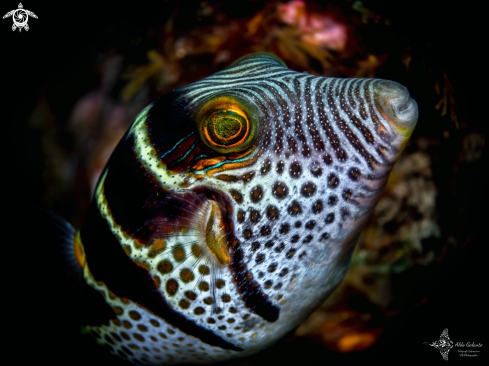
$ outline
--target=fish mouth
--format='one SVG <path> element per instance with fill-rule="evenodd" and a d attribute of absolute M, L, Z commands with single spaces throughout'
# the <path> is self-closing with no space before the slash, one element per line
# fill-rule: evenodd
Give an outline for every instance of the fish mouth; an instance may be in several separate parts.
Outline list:
<path fill-rule="evenodd" d="M 407 88 L 396 82 L 384 80 L 382 80 L 375 84 L 375 96 L 377 105 L 386 118 L 400 129 L 408 131 L 412 131 L 418 119 L 418 107 L 416 102 L 411 98 Z"/>
<path fill-rule="evenodd" d="M 217 265 L 225 266 L 231 262 L 230 243 L 234 237 L 231 216 L 232 209 L 229 201 L 224 194 L 215 190 L 205 187 L 201 187 L 191 190 L 200 197 L 202 203 L 198 220 L 198 227 L 201 235 L 204 239 L 203 242 L 208 253 L 215 261 Z"/>

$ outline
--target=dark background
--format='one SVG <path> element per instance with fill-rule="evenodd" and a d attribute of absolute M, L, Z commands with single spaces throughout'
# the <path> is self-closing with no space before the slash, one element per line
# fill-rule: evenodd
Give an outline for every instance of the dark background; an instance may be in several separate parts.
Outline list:
<path fill-rule="evenodd" d="M 32 214 L 34 192 L 43 189 L 29 181 L 30 172 L 24 169 L 22 150 L 30 142 L 20 133 L 30 111 L 26 108 L 39 98 L 40 90 L 46 82 L 63 82 L 73 71 L 78 63 L 84 63 L 102 34 L 113 24 L 126 24 L 128 32 L 133 28 L 141 27 L 166 9 L 168 2 L 149 2 L 139 1 L 129 4 L 122 2 L 29 2 L 23 2 L 24 8 L 33 11 L 40 19 L 29 19 L 30 31 L 11 31 L 12 19 L 4 19 L 0 22 L 2 89 L 1 107 L 3 126 L 3 194 L 5 198 L 2 246 L 6 248 L 0 261 L 2 269 L 3 358 L 15 357 L 17 365 L 46 362 L 54 364 L 120 363 L 80 335 L 77 326 L 62 323 L 58 314 L 67 314 L 71 311 L 49 281 L 32 255 L 42 252 L 42 243 L 36 232 L 35 218 Z M 448 328 L 451 341 L 483 343 L 478 359 L 452 357 L 449 362 L 470 364 L 486 361 L 489 344 L 485 330 L 487 323 L 485 295 L 487 291 L 486 257 L 482 251 L 487 242 L 486 192 L 488 185 L 479 173 L 469 185 L 473 202 L 470 207 L 474 233 L 458 258 L 452 258 L 444 263 L 430 287 L 414 289 L 430 293 L 430 303 L 403 313 L 387 337 L 371 349 L 360 354 L 334 356 L 325 354 L 307 343 L 297 345 L 293 352 L 287 347 L 278 345 L 249 360 L 249 365 L 350 363 L 355 364 L 367 362 L 402 364 L 425 361 L 436 363 L 444 362 L 436 350 L 421 343 L 436 341 L 444 328 Z M 375 1 L 368 3 L 382 8 L 416 38 L 432 41 L 435 56 L 447 72 L 458 91 L 463 93 L 469 120 L 487 135 L 487 96 L 483 86 L 487 71 L 485 11 L 474 1 L 453 3 L 438 1 Z M 16 1 L 5 1 L 0 10 L 4 14 L 18 6 Z"/>

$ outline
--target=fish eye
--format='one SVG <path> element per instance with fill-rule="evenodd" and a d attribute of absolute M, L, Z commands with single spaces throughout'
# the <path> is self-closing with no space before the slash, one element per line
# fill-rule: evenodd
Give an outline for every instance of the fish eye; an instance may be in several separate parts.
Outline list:
<path fill-rule="evenodd" d="M 221 96 L 213 99 L 205 104 L 201 109 L 197 116 L 197 123 L 199 135 L 204 143 L 209 147 L 217 152 L 224 153 L 240 152 L 248 148 L 253 141 L 256 133 L 256 121 L 249 109 L 242 103 L 231 97 L 225 97 Z"/>

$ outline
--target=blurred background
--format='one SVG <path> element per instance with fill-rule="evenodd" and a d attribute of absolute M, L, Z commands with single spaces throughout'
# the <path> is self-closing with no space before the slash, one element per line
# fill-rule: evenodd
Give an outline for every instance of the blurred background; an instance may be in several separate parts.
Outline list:
<path fill-rule="evenodd" d="M 486 69 L 482 50 L 482 15 L 475 2 L 449 6 L 438 0 L 427 5 L 420 1 L 261 1 L 257 0 L 168 2 L 111 3 L 56 4 L 24 3 L 24 7 L 34 12 L 39 19 L 29 19 L 30 32 L 11 32 L 11 18 L 1 22 L 3 46 L 2 68 L 4 75 L 2 109 L 6 124 L 3 180 L 10 186 L 3 192 L 9 202 L 5 230 L 14 237 L 5 241 L 4 273 L 5 301 L 12 306 L 12 350 L 20 360 L 48 360 L 53 364 L 84 364 L 88 362 L 124 364 L 122 360 L 112 357 L 79 331 L 78 310 L 66 297 L 65 284 L 43 259 L 50 253 L 44 252 L 30 212 L 37 206 L 49 208 L 78 228 L 83 223 L 97 180 L 115 146 L 141 109 L 160 96 L 223 69 L 242 56 L 259 50 L 276 54 L 293 70 L 331 77 L 385 78 L 405 85 L 419 105 L 420 115 L 415 131 L 361 237 L 350 270 L 338 289 L 288 338 L 258 355 L 223 363 L 235 366 L 357 363 L 369 361 L 405 364 L 424 359 L 442 360 L 437 351 L 422 342 L 434 342 L 446 327 L 453 341 L 484 342 L 480 324 L 486 314 L 482 307 L 483 267 L 481 222 L 487 222 L 483 203 L 487 181 L 484 174 L 487 127 L 482 77 Z M 13 2 L 3 9 L 5 13 L 17 7 Z"/>

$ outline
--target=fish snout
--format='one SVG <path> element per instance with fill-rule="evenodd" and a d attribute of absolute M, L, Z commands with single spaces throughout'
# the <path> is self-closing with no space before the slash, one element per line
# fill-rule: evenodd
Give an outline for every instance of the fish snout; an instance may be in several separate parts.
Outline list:
<path fill-rule="evenodd" d="M 382 80 L 375 84 L 375 98 L 377 105 L 381 112 L 388 120 L 392 124 L 405 134 L 410 135 L 418 119 L 418 107 L 416 102 L 411 97 L 406 87 L 396 82 L 384 80 Z"/>

